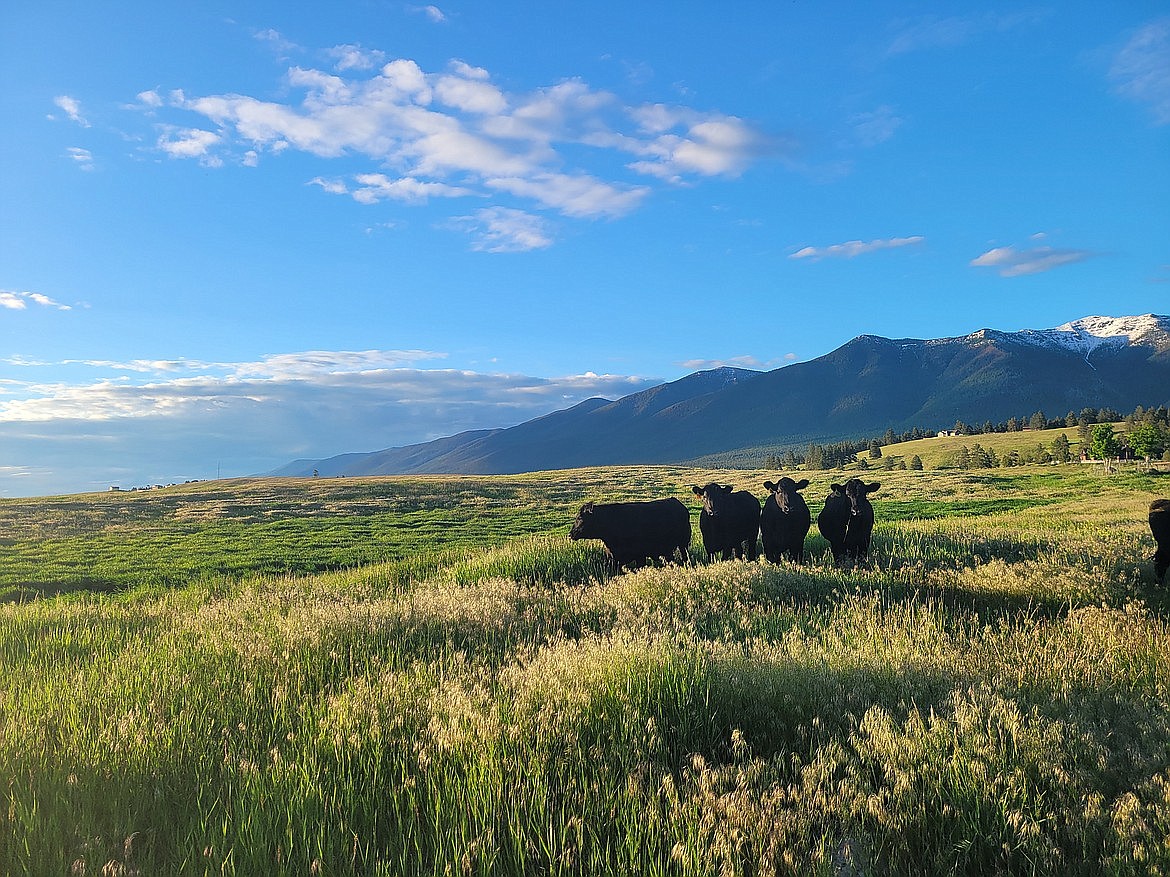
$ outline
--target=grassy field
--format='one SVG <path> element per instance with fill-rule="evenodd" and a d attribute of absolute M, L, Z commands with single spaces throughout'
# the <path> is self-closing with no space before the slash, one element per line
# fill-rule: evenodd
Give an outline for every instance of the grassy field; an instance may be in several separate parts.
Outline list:
<path fill-rule="evenodd" d="M 1054 442 L 1063 434 L 1069 441 L 1071 453 L 1074 459 L 1079 458 L 1082 444 L 1076 427 L 1041 430 L 1027 430 L 1018 432 L 990 433 L 966 436 L 953 436 L 935 437 L 883 446 L 883 455 L 908 461 L 915 455 L 919 456 L 927 470 L 938 468 L 952 459 L 963 446 L 970 448 L 977 444 L 1002 458 L 1011 452 L 1034 448 L 1038 445 L 1051 452 Z M 1124 423 L 1113 424 L 1118 434 L 1125 434 Z"/>
<path fill-rule="evenodd" d="M 468 874 L 1170 874 L 1170 600 L 1154 585 L 1145 507 L 1170 491 L 1170 476 L 1047 466 L 977 472 L 880 472 L 873 557 L 861 567 L 834 567 L 814 526 L 806 566 L 734 562 L 652 568 L 612 577 L 597 543 L 568 541 L 567 529 L 580 502 L 676 496 L 695 509 L 688 485 L 718 478 L 763 496 L 762 481 L 777 473 L 637 467 L 500 477 L 268 480 L 194 484 L 150 492 L 0 501 L 0 674 L 0 873 L 44 875 L 263 874 L 459 875 Z M 814 473 L 806 495 L 815 515 L 836 473 Z"/>

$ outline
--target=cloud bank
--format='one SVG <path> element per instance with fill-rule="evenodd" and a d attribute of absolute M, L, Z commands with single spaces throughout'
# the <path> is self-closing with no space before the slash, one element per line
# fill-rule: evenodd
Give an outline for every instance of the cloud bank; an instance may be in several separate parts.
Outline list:
<path fill-rule="evenodd" d="M 34 362 L 10 358 L 6 373 L 26 372 L 25 380 L 0 380 L 0 444 L 5 448 L 5 469 L 0 470 L 0 496 L 59 493 L 224 476 L 263 473 L 293 460 L 412 444 L 467 430 L 510 426 L 596 396 L 616 398 L 660 383 L 655 379 L 590 373 L 550 378 L 418 366 L 445 358 L 439 351 L 318 351 L 273 355 L 254 362 L 214 363 L 188 360 L 111 362 L 102 361 Z M 63 368 L 82 372 L 79 380 L 36 380 L 44 371 L 58 375 Z"/>

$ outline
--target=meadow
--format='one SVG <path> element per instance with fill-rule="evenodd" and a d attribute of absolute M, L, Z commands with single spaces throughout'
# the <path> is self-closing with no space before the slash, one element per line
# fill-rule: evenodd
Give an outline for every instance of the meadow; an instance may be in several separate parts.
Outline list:
<path fill-rule="evenodd" d="M 814 525 L 806 565 L 731 562 L 654 566 L 614 576 L 597 542 L 569 542 L 566 532 L 581 502 L 677 496 L 698 513 L 688 485 L 717 479 L 756 492 L 777 473 L 637 467 L 489 477 L 263 480 L 194 484 L 148 492 L 0 501 L 0 791 L 0 873 L 43 875 L 904 874 L 1170 874 L 1170 598 L 1154 584 L 1146 509 L 1152 497 L 1170 495 L 1170 476 L 1068 465 L 973 471 L 875 471 L 877 526 L 869 562 L 835 567 Z M 806 494 L 815 515 L 836 472 L 813 472 Z M 703 559 L 695 527 L 692 559 Z"/>

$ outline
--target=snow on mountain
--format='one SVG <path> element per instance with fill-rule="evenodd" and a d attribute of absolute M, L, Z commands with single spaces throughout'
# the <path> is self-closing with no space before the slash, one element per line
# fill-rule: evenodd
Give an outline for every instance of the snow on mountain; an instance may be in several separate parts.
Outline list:
<path fill-rule="evenodd" d="M 1029 329 L 1003 335 L 1009 338 L 1045 347 L 1065 349 L 1078 354 L 1087 360 L 1094 351 L 1105 346 L 1124 346 L 1137 343 L 1148 342 L 1160 347 L 1165 344 L 1170 333 L 1170 317 L 1150 314 L 1135 316 L 1116 317 L 1102 316 L 1088 316 L 1051 329 L 1035 330 Z"/>

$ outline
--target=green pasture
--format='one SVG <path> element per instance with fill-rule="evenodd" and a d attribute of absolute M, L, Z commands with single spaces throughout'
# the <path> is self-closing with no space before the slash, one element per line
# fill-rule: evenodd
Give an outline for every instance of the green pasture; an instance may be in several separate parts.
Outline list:
<path fill-rule="evenodd" d="M 964 446 L 970 449 L 976 444 L 1002 458 L 1014 451 L 1022 452 L 1040 446 L 1051 452 L 1054 443 L 1062 434 L 1067 438 L 1073 458 L 1078 459 L 1082 448 L 1078 428 L 1061 427 L 1052 429 L 969 435 L 934 437 L 882 446 L 882 455 L 909 462 L 916 454 L 922 461 L 925 469 L 934 469 L 947 465 Z M 1125 433 L 1125 423 L 1116 423 L 1115 428 L 1120 435 Z M 864 451 L 858 456 L 866 456 Z"/>
<path fill-rule="evenodd" d="M 764 495 L 761 482 L 777 473 L 640 467 L 487 477 L 255 480 L 194 484 L 146 492 L 0 501 L 0 793 L 0 873 L 42 875 L 887 874 L 1170 874 L 1170 601 L 1154 582 L 1146 510 L 1152 497 L 1170 495 L 1170 475 L 1045 466 L 983 472 L 880 472 L 873 554 L 866 564 L 834 566 L 814 525 L 806 565 L 728 562 L 657 566 L 613 576 L 597 542 L 569 542 L 566 531 L 581 502 L 677 496 L 698 513 L 688 485 L 716 479 Z M 837 473 L 803 473 L 814 517 Z"/>

